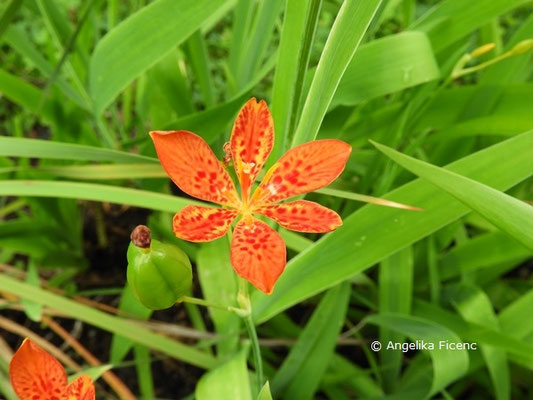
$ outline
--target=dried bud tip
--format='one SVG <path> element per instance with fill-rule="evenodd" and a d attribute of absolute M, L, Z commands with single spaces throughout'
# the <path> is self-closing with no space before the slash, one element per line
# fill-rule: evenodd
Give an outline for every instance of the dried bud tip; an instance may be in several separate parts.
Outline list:
<path fill-rule="evenodd" d="M 138 225 L 132 232 L 130 237 L 133 244 L 138 247 L 143 248 L 149 248 L 151 244 L 151 231 L 147 226 L 143 225 Z"/>
<path fill-rule="evenodd" d="M 222 162 L 226 165 L 227 165 L 231 162 L 232 158 L 232 156 L 230 142 L 226 142 L 223 146 L 224 156 Z"/>

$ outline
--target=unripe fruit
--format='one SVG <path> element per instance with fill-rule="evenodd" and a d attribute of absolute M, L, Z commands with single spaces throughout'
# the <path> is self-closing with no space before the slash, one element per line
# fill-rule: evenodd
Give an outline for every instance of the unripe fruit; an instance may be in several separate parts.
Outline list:
<path fill-rule="evenodd" d="M 160 242 L 156 240 L 151 240 L 150 231 L 146 226 L 140 225 L 133 230 L 131 236 L 132 240 L 128 248 L 127 255 L 128 265 L 127 278 L 133 292 L 138 300 L 147 307 L 154 310 L 169 308 L 181 297 L 189 293 L 192 283 L 192 271 L 190 262 L 186 254 L 178 248 L 172 245 Z"/>

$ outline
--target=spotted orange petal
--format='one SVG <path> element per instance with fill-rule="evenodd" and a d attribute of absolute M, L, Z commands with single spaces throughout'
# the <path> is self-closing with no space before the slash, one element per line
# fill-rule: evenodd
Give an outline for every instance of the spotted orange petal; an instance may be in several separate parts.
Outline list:
<path fill-rule="evenodd" d="M 67 388 L 67 400 L 95 400 L 95 390 L 93 382 L 90 377 L 85 375 L 81 375 L 69 384 Z"/>
<path fill-rule="evenodd" d="M 314 202 L 303 200 L 298 200 L 292 202 L 281 204 L 269 205 L 257 208 L 253 211 L 258 213 L 274 220 L 283 227 L 295 231 L 313 233 L 331 232 L 342 225 L 342 220 L 338 214 L 332 210 Z"/>
<path fill-rule="evenodd" d="M 328 185 L 340 175 L 343 170 L 351 152 L 351 145 L 336 139 L 326 139 L 309 142 L 293 148 L 283 155 L 278 162 L 271 167 L 253 196 L 252 202 L 258 205 L 270 204 L 285 199 L 313 191 Z"/>
<path fill-rule="evenodd" d="M 61 364 L 52 356 L 28 339 L 26 338 L 13 357 L 10 363 L 9 370 L 11 383 L 14 390 L 21 400 L 63 400 L 66 394 L 67 380 L 67 376 L 65 370 Z"/>
<path fill-rule="evenodd" d="M 187 131 L 152 131 L 150 134 L 154 142 L 158 157 L 163 167 L 169 176 L 180 189 L 191 196 L 215 203 L 237 207 L 240 202 L 233 182 L 229 175 L 208 145 L 200 136 Z"/>
<path fill-rule="evenodd" d="M 232 240 L 230 255 L 232 265 L 237 274 L 251 282 L 256 287 L 269 295 L 272 291 L 275 283 L 285 268 L 286 262 L 286 250 L 284 242 L 280 235 L 265 223 L 253 217 L 245 217 L 236 225 Z"/>
<path fill-rule="evenodd" d="M 232 130 L 230 142 L 230 147 L 235 169 L 241 185 L 242 195 L 242 199 L 248 199 L 250 188 L 267 159 L 273 146 L 274 140 L 274 130 L 272 117 L 266 103 L 262 100 L 258 103 L 255 98 L 251 98 L 241 109 L 236 119 Z"/>
<path fill-rule="evenodd" d="M 190 205 L 184 208 L 175 214 L 173 221 L 173 230 L 177 237 L 181 239 L 196 242 L 205 242 L 214 240 L 224 235 L 227 231 L 232 222 L 239 212 L 233 209 L 211 208 L 207 207 L 195 206 Z"/>

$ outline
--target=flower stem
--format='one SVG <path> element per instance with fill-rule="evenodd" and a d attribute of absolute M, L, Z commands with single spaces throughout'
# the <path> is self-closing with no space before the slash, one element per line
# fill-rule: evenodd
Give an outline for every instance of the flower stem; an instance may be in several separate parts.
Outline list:
<path fill-rule="evenodd" d="M 187 296 L 181 296 L 177 302 L 180 303 L 182 302 L 185 303 L 195 304 L 207 307 L 210 307 L 227 311 L 232 312 L 242 317 L 244 317 L 247 311 L 239 308 L 213 303 L 209 301 L 203 299 Z"/>
<path fill-rule="evenodd" d="M 254 322 L 252 318 L 250 298 L 248 292 L 248 282 L 240 277 L 239 279 L 239 290 L 237 298 L 239 306 L 242 310 L 246 311 L 246 315 L 243 316 L 243 320 L 245 324 L 252 346 L 252 351 L 257 376 L 258 394 L 263 386 L 263 370 L 260 346 Z"/>

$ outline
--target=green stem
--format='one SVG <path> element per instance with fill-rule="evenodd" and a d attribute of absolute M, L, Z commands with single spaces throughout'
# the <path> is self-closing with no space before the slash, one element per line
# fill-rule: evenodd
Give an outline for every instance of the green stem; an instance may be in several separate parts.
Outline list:
<path fill-rule="evenodd" d="M 243 318 L 252 346 L 252 352 L 257 376 L 258 394 L 263 386 L 263 370 L 260 346 L 257 334 L 251 312 L 251 305 L 248 290 L 248 282 L 240 277 L 239 279 L 239 290 L 237 298 L 240 307 L 247 312 Z"/>
<path fill-rule="evenodd" d="M 247 311 L 235 307 L 229 306 L 213 303 L 209 301 L 203 299 L 186 296 L 183 296 L 178 299 L 177 303 L 186 303 L 199 305 L 207 307 L 210 307 L 227 311 L 232 312 L 242 317 L 247 313 Z"/>

